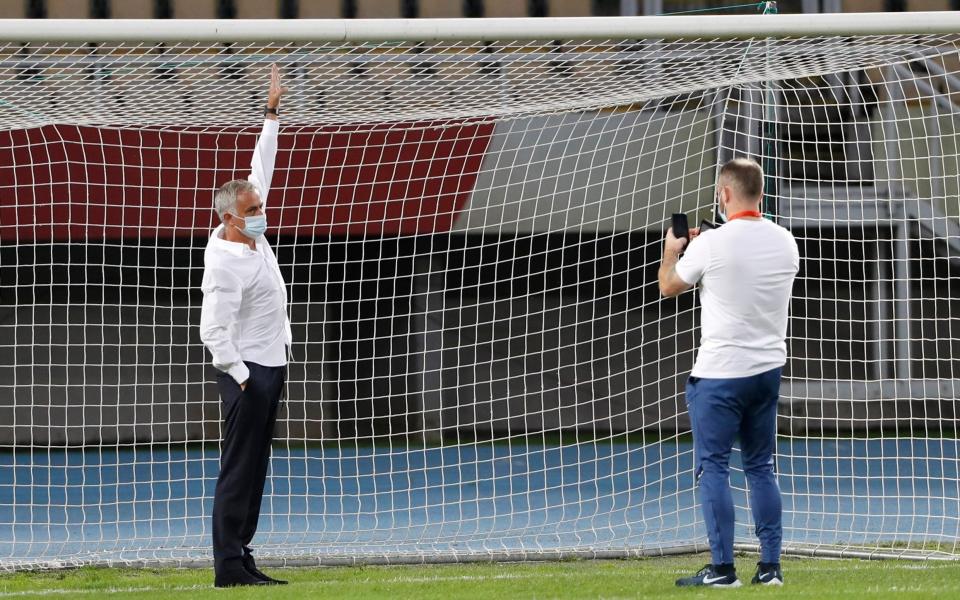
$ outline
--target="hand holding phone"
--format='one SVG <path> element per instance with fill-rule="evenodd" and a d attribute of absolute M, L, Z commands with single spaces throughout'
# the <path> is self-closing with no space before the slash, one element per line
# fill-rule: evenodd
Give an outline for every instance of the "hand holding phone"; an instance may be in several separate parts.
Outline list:
<path fill-rule="evenodd" d="M 686 239 L 689 243 L 690 235 L 687 217 L 685 213 L 674 213 L 672 216 L 672 228 L 673 234 L 677 239 L 681 238 Z"/>

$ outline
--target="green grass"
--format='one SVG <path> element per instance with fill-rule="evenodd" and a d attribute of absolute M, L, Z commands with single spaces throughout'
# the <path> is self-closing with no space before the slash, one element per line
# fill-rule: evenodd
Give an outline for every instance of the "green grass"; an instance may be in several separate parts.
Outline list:
<path fill-rule="evenodd" d="M 208 569 L 120 569 L 92 568 L 47 572 L 25 572 L 0 575 L 0 597 L 113 598 L 158 599 L 255 598 L 259 599 L 316 598 L 358 599 L 436 599 L 481 598 L 485 600 L 568 598 L 664 598 L 767 597 L 782 600 L 794 598 L 840 598 L 848 600 L 863 598 L 957 598 L 960 590 L 960 563 L 807 559 L 793 558 L 783 560 L 786 582 L 784 588 L 764 588 L 748 585 L 736 590 L 677 589 L 673 583 L 675 577 L 690 574 L 708 561 L 706 555 L 631 560 L 575 561 L 538 563 L 266 569 L 270 573 L 290 580 L 292 585 L 272 588 L 217 590 L 212 587 L 212 572 Z M 756 556 L 739 557 L 740 577 L 749 581 Z"/>

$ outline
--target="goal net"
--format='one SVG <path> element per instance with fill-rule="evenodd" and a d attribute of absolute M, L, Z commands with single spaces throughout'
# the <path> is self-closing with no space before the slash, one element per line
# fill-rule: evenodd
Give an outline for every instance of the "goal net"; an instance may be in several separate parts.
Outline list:
<path fill-rule="evenodd" d="M 960 387 L 960 185 L 958 36 L 919 31 L 960 31 L 955 14 L 832 16 L 804 19 L 805 35 L 791 16 L 463 22 L 99 23 L 93 33 L 15 22 L 0 28 L 0 177 L 0 569 L 73 564 L 201 564 L 210 560 L 210 512 L 217 471 L 220 410 L 212 369 L 198 335 L 204 244 L 215 223 L 211 192 L 225 181 L 246 176 L 259 129 L 270 63 L 277 64 L 290 91 L 283 101 L 277 162 L 268 202 L 269 235 L 288 286 L 294 346 L 255 548 L 261 561 L 294 564 L 511 559 L 659 554 L 707 548 L 696 496 L 691 439 L 682 390 L 700 339 L 696 293 L 662 300 L 655 284 L 664 230 L 675 211 L 710 220 L 718 165 L 735 156 L 754 157 L 767 172 L 764 212 L 796 236 L 803 260 L 794 292 L 779 421 L 777 469 L 784 497 L 785 549 L 799 554 L 960 557 L 957 410 Z M 732 460 L 739 549 L 756 548 L 744 479 L 736 450 Z M 857 22 L 883 26 L 856 35 Z"/>

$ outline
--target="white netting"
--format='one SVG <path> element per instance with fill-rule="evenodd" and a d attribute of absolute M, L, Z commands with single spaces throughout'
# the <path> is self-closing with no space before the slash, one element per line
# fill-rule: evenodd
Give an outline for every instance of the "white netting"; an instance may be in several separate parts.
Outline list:
<path fill-rule="evenodd" d="M 736 154 L 757 157 L 769 174 L 765 209 L 798 238 L 803 262 L 792 307 L 790 359 L 785 372 L 778 458 L 788 550 L 958 556 L 957 336 L 960 167 L 957 137 L 960 59 L 954 36 L 863 36 L 750 40 L 329 44 L 10 44 L 0 47 L 0 445 L 0 568 L 66 562 L 205 561 L 209 556 L 209 512 L 217 468 L 220 405 L 197 330 L 203 246 L 213 223 L 212 189 L 247 173 L 265 95 L 267 64 L 278 63 L 291 93 L 284 98 L 277 168 L 270 193 L 270 236 L 289 287 L 295 346 L 256 548 L 261 557 L 316 560 L 424 560 L 658 553 L 704 548 L 682 388 L 698 339 L 694 295 L 662 301 L 655 286 L 663 229 L 674 211 L 709 218 L 717 165 Z M 753 544 L 742 472 L 734 470 L 738 543 Z"/>
<path fill-rule="evenodd" d="M 284 67 L 286 80 L 293 87 L 286 101 L 286 125 L 305 125 L 475 118 L 479 116 L 507 117 L 604 108 L 660 99 L 667 96 L 772 80 L 831 74 L 911 62 L 919 54 L 949 52 L 957 36 L 864 36 L 853 38 L 823 38 L 669 41 L 562 41 L 550 42 L 374 43 L 346 46 L 332 43 L 259 45 L 248 43 L 220 44 L 10 44 L 3 50 L 0 87 L 3 99 L 0 126 L 10 128 L 57 123 L 224 127 L 253 124 L 262 101 L 262 83 L 255 75 L 274 62 Z"/>

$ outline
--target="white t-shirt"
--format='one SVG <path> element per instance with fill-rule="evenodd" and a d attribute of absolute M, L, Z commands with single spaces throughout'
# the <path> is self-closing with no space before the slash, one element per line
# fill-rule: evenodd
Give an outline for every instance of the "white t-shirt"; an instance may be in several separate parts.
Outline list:
<path fill-rule="evenodd" d="M 799 254 L 796 242 L 789 231 L 766 219 L 754 220 L 740 218 L 727 223 L 717 229 L 705 231 L 691 242 L 676 266 L 676 271 L 680 278 L 691 285 L 700 284 L 702 340 L 691 376 L 704 378 L 734 378 L 755 375 L 784 365 L 786 361 L 786 337 L 789 303 L 794 279 L 799 269 Z"/>

